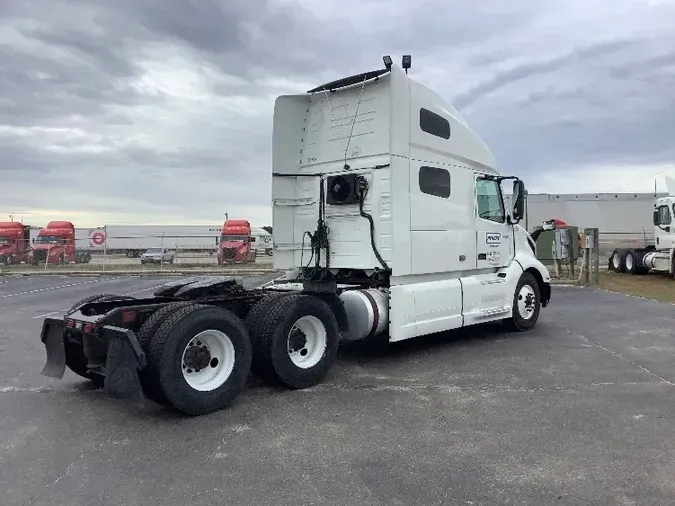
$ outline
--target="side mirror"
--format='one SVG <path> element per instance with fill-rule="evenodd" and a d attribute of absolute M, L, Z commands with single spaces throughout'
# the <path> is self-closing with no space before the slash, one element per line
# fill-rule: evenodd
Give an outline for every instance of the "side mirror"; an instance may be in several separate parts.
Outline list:
<path fill-rule="evenodd" d="M 517 222 L 524 218 L 525 214 L 525 187 L 523 181 L 519 180 L 515 180 L 513 184 L 513 202 L 512 217 L 515 222 Z"/>
<path fill-rule="evenodd" d="M 32 238 L 32 243 L 35 244 L 35 238 Z"/>
<path fill-rule="evenodd" d="M 653 225 L 655 226 L 659 226 L 660 224 L 660 218 L 658 209 L 655 209 L 653 212 Z"/>

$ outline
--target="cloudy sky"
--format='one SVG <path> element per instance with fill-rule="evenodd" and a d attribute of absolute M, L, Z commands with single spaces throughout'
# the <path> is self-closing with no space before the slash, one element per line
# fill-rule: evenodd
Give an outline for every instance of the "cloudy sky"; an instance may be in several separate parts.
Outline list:
<path fill-rule="evenodd" d="M 492 149 L 502 171 L 523 177 L 530 192 L 652 191 L 656 172 L 661 191 L 663 170 L 675 164 L 675 2 L 662 0 L 486 0 L 469 2 L 464 0 L 245 0 L 6 0 L 0 4 L 0 220 L 11 212 L 38 226 L 49 218 L 72 219 L 78 227 L 114 223 L 220 223 L 227 212 L 262 225 L 269 223 L 271 120 L 274 99 L 278 94 L 298 92 L 339 77 L 381 66 L 382 54 L 413 54 L 413 74 L 448 98 Z"/>

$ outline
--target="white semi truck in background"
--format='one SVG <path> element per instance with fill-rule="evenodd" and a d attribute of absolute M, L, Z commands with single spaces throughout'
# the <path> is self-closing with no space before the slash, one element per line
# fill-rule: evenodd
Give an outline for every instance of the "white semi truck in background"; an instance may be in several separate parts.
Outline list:
<path fill-rule="evenodd" d="M 392 342 L 498 320 L 514 331 L 532 330 L 551 297 L 550 272 L 535 256 L 533 239 L 519 223 L 524 213 L 524 183 L 517 178 L 500 176 L 489 148 L 473 133 L 458 112 L 431 89 L 409 78 L 410 57 L 404 57 L 402 69 L 385 56 L 385 68 L 333 81 L 302 94 L 277 97 L 274 108 L 272 195 L 275 268 L 286 272 L 285 282 L 265 288 L 247 289 L 232 277 L 178 279 L 159 288 L 152 297 L 135 298 L 105 293 L 80 300 L 61 318 L 45 317 L 41 337 L 48 353 L 43 375 L 61 378 L 66 367 L 104 386 L 109 394 L 130 398 L 145 396 L 187 414 L 198 415 L 225 408 L 244 387 L 249 371 L 268 381 L 293 389 L 309 388 L 323 380 L 336 360 L 340 340 L 353 341 L 383 337 Z M 505 208 L 502 181 L 513 180 L 514 202 L 512 209 Z"/>
<path fill-rule="evenodd" d="M 609 260 L 609 269 L 616 272 L 632 274 L 646 274 L 651 271 L 668 274 L 671 278 L 675 278 L 675 179 L 666 176 L 666 184 L 669 196 L 657 198 L 654 203 L 653 215 L 654 235 L 654 243 L 641 248 L 615 249 Z"/>

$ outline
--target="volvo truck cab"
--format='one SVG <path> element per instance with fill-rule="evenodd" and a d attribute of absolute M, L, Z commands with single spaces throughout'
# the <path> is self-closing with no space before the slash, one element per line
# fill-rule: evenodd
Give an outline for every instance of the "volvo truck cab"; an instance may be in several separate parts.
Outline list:
<path fill-rule="evenodd" d="M 262 288 L 247 288 L 234 278 L 216 277 L 178 279 L 158 289 L 152 297 L 134 298 L 126 295 L 102 294 L 80 300 L 61 318 L 45 317 L 41 337 L 47 351 L 44 375 L 61 378 L 66 367 L 86 378 L 102 383 L 108 393 L 129 398 L 147 397 L 195 416 L 225 408 L 245 386 L 249 370 L 263 380 L 292 389 L 308 388 L 323 381 L 337 358 L 339 342 L 380 338 L 396 341 L 491 321 L 502 321 L 516 332 L 532 330 L 551 296 L 549 272 L 534 254 L 534 241 L 519 223 L 524 214 L 524 184 L 517 177 L 500 175 L 490 150 L 470 128 L 457 110 L 431 89 L 407 75 L 411 58 L 404 58 L 402 68 L 385 58 L 385 67 L 328 83 L 305 92 L 276 98 L 273 121 L 272 194 L 275 268 L 286 272 L 283 282 Z M 502 191 L 510 183 L 514 192 L 513 207 L 506 209 Z"/>

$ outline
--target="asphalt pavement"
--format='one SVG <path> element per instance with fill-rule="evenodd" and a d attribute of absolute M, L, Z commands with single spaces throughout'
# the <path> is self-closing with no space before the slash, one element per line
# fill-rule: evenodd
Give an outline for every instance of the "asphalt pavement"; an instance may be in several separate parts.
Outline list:
<path fill-rule="evenodd" d="M 146 277 L 63 277 L 0 278 L 0 502 L 4 505 L 126 505 L 366 505 L 559 504 L 658 505 L 675 504 L 675 320 L 673 306 L 591 289 L 558 286 L 536 329 L 526 334 L 508 334 L 494 325 L 426 337 L 392 345 L 352 345 L 341 348 L 339 361 L 322 384 L 302 392 L 268 387 L 254 378 L 230 408 L 204 417 L 186 418 L 151 403 L 139 406 L 109 398 L 69 371 L 61 381 L 40 376 L 45 354 L 38 337 L 43 316 L 60 313 L 83 296 L 98 293 L 144 294 L 172 278 Z M 259 286 L 273 275 L 245 280 L 249 286 Z"/>

